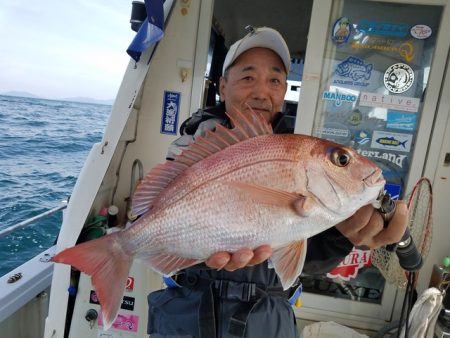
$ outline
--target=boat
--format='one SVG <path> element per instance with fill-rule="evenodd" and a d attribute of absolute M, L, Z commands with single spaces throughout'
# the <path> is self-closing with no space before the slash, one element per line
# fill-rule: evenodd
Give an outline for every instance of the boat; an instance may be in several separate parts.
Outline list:
<path fill-rule="evenodd" d="M 397 197 L 409 191 L 421 176 L 431 178 L 434 191 L 434 235 L 432 248 L 422 269 L 417 287 L 420 292 L 427 287 L 434 264 L 449 253 L 446 202 L 450 199 L 450 108 L 450 74 L 449 59 L 450 31 L 441 28 L 450 25 L 450 0 L 399 0 L 381 1 L 359 0 L 286 0 L 279 2 L 256 0 L 167 0 L 160 3 L 160 18 L 152 17 L 159 1 L 133 1 L 130 5 L 132 16 L 130 22 L 137 35 L 152 31 L 152 44 L 144 39 L 130 44 L 130 61 L 126 70 L 101 141 L 93 145 L 63 211 L 63 220 L 56 244 L 0 279 L 0 331 L 3 337 L 87 338 L 94 337 L 147 337 L 147 294 L 165 286 L 161 277 L 136 261 L 131 267 L 119 318 L 108 331 L 103 331 L 99 305 L 89 277 L 65 265 L 52 263 L 50 259 L 55 253 L 80 241 L 103 235 L 111 227 L 123 227 L 132 221 L 130 206 L 135 186 L 152 167 L 164 161 L 169 144 L 177 138 L 180 124 L 199 108 L 218 103 L 217 86 L 223 59 L 230 44 L 244 35 L 252 27 L 268 26 L 278 29 L 286 39 L 293 58 L 285 104 L 284 127 L 293 132 L 311 134 L 343 143 L 359 144 L 362 154 L 379 162 L 392 181 L 392 189 L 398 189 Z M 330 284 L 326 292 L 321 289 L 323 279 L 312 283 L 309 291 L 302 296 L 303 306 L 295 311 L 300 323 L 331 321 L 373 334 L 400 317 L 403 290 L 385 283 L 379 275 L 363 278 L 346 286 L 351 294 L 338 293 L 340 284 Z M 390 64 L 410 64 L 417 78 L 411 88 L 384 85 L 382 79 Z M 363 272 L 363 262 L 354 253 L 354 270 Z M 349 20 L 353 21 L 344 35 L 336 31 Z M 370 142 L 363 144 L 357 135 L 373 135 Z M 404 102 L 397 95 L 402 89 L 406 98 Z M 342 94 L 348 99 L 342 102 L 335 99 Z M 377 123 L 372 131 L 368 128 L 375 119 Z M 387 100 L 397 97 L 397 106 Z M 396 123 L 397 129 L 388 127 L 388 123 Z M 382 144 L 376 143 L 376 139 L 389 140 Z M 336 66 L 345 71 L 334 73 Z M 399 140 L 405 134 L 414 136 Z M 380 122 L 386 129 L 381 132 Z M 393 148 L 402 144 L 404 149 Z"/>

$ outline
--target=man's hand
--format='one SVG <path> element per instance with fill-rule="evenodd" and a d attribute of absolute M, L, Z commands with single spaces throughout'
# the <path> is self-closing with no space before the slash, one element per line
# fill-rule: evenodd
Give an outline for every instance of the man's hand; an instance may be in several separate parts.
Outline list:
<path fill-rule="evenodd" d="M 394 215 L 387 227 L 384 227 L 383 219 L 379 212 L 370 205 L 362 207 L 353 216 L 335 226 L 336 228 L 356 246 L 367 246 L 372 249 L 377 248 L 382 246 L 399 242 L 405 231 L 408 221 L 408 212 L 406 203 L 403 201 L 396 201 L 396 210 Z"/>
<path fill-rule="evenodd" d="M 272 248 L 268 245 L 264 245 L 252 250 L 247 248 L 241 249 L 231 254 L 227 252 L 219 252 L 212 255 L 205 262 L 208 267 L 215 269 L 224 269 L 229 271 L 233 271 L 244 267 L 256 265 L 261 263 L 268 259 L 272 254 Z"/>

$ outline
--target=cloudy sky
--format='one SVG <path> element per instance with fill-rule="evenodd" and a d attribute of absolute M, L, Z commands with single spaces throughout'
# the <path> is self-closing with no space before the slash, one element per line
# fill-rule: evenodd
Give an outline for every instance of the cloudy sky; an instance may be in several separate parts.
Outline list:
<path fill-rule="evenodd" d="M 2 0 L 0 7 L 0 93 L 10 91 L 25 91 L 46 98 L 63 98 L 81 96 L 103 99 L 114 99 L 129 61 L 126 49 L 136 33 L 131 30 L 129 22 L 132 0 Z"/>

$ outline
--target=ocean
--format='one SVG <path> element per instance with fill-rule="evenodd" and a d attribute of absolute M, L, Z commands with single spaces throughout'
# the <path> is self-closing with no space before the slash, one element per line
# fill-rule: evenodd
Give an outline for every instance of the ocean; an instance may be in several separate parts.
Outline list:
<path fill-rule="evenodd" d="M 7 96 L 0 96 L 0 230 L 16 224 L 62 204 L 68 200 L 80 171 L 89 152 L 94 143 L 100 142 L 112 107 L 107 105 Z M 21 230 L 16 231 L 0 239 L 0 276 L 4 275 L 54 244 L 61 225 L 62 213 L 58 212 Z"/>

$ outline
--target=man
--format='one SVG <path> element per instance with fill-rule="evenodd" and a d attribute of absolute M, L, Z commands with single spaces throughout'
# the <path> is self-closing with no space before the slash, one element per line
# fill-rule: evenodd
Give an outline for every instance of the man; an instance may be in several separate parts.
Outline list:
<path fill-rule="evenodd" d="M 188 337 L 217 338 L 245 337 L 249 338 L 272 337 L 297 337 L 297 330 L 293 311 L 288 301 L 290 294 L 283 290 L 274 270 L 268 268 L 267 260 L 272 254 L 272 247 L 265 245 L 255 249 L 243 248 L 234 253 L 220 252 L 214 254 L 203 264 L 185 270 L 168 282 L 169 288 L 149 294 L 149 324 L 148 331 L 152 337 Z M 245 113 L 252 109 L 261 113 L 273 125 L 279 117 L 287 87 L 287 76 L 290 65 L 290 56 L 286 43 L 278 32 L 270 28 L 263 27 L 252 31 L 230 47 L 223 65 L 223 76 L 220 81 L 220 96 L 222 104 L 209 110 L 199 110 L 181 126 L 182 136 L 170 146 L 168 158 L 172 158 L 199 136 L 219 123 L 230 127 L 225 111 L 233 106 Z M 407 210 L 404 202 L 398 202 L 396 212 L 389 225 L 385 228 L 381 215 L 371 206 L 363 207 L 350 218 L 330 229 L 309 239 L 304 271 L 310 273 L 325 273 L 335 267 L 351 250 L 354 245 L 364 245 L 373 248 L 399 241 L 407 225 Z"/>

